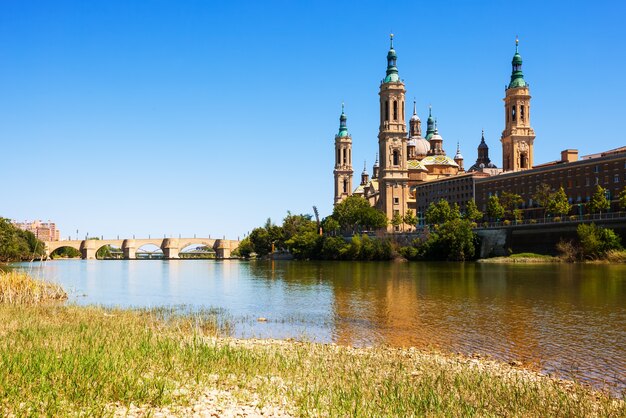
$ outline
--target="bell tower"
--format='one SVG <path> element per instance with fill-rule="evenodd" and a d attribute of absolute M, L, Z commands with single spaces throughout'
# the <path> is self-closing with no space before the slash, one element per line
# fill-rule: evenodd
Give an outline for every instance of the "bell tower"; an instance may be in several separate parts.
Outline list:
<path fill-rule="evenodd" d="M 347 118 L 344 112 L 344 106 L 342 102 L 342 112 L 340 116 L 340 126 L 339 131 L 335 136 L 335 156 L 334 181 L 335 185 L 334 202 L 335 205 L 339 203 L 352 194 L 352 183 L 353 173 L 351 156 L 352 144 L 352 140 L 347 128 Z"/>
<path fill-rule="evenodd" d="M 517 171 L 533 168 L 533 163 L 535 134 L 530 124 L 530 100 L 529 85 L 524 81 L 522 70 L 522 59 L 518 51 L 519 42 L 516 37 L 516 48 L 512 63 L 512 69 L 511 80 L 507 88 L 504 100 L 505 108 L 505 128 L 501 137 L 503 157 L 503 171 Z"/>
<path fill-rule="evenodd" d="M 405 87 L 398 74 L 398 70 L 396 66 L 397 56 L 393 46 L 393 34 L 390 34 L 390 47 L 387 57 L 387 65 L 386 76 L 381 83 L 379 92 L 380 100 L 380 124 L 378 137 L 380 158 L 380 189 L 379 207 L 386 215 L 388 219 L 392 219 L 393 215 L 398 213 L 404 217 L 407 206 L 408 190 L 407 146 L 407 137 L 405 117 Z"/>

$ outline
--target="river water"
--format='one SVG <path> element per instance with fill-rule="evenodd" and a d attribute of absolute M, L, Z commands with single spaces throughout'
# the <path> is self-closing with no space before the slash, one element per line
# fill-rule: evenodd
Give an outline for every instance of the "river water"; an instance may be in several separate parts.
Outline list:
<path fill-rule="evenodd" d="M 359 346 L 376 345 L 434 347 L 445 351 L 485 355 L 508 362 L 517 361 L 528 367 L 566 378 L 574 378 L 617 393 L 626 390 L 626 265 L 514 265 L 463 263 L 334 262 L 175 260 L 101 261 L 97 260 L 59 260 L 17 265 L 35 276 L 60 283 L 70 294 L 72 303 L 128 307 L 146 307 L 184 305 L 193 308 L 223 308 L 234 323 L 233 336 L 241 337 L 305 338 L 314 341 Z M 267 322 L 256 321 L 260 317 L 266 318 Z"/>

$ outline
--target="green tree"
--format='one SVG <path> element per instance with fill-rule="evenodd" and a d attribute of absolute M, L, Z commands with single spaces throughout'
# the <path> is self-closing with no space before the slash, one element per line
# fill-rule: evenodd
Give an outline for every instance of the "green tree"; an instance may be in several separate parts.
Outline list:
<path fill-rule="evenodd" d="M 0 262 L 7 262 L 14 261 L 29 260 L 42 257 L 45 252 L 44 243 L 38 239 L 31 232 L 22 230 L 14 226 L 9 219 L 0 217 Z"/>
<path fill-rule="evenodd" d="M 286 241 L 290 239 L 294 236 L 298 234 L 302 234 L 306 232 L 313 232 L 317 233 L 317 223 L 312 220 L 312 215 L 306 214 L 295 215 L 288 211 L 288 215 L 284 218 L 282 228 L 282 237 Z"/>
<path fill-rule="evenodd" d="M 505 211 L 505 217 L 512 219 L 519 220 L 521 217 L 521 212 L 515 212 L 523 202 L 523 200 L 519 194 L 511 193 L 504 191 L 499 199 L 501 204 Z"/>
<path fill-rule="evenodd" d="M 395 212 L 390 222 L 394 227 L 395 228 L 399 227 L 403 222 L 403 217 L 399 212 Z"/>
<path fill-rule="evenodd" d="M 340 229 L 339 221 L 338 223 L 332 216 L 328 216 L 322 220 L 322 229 L 324 233 L 329 234 L 334 236 Z"/>
<path fill-rule="evenodd" d="M 313 259 L 318 258 L 321 253 L 323 243 L 322 239 L 316 231 L 316 224 L 315 221 L 313 230 L 305 231 L 294 234 L 290 239 L 286 241 L 286 245 L 293 257 L 297 259 Z"/>
<path fill-rule="evenodd" d="M 493 194 L 495 195 L 490 196 L 488 200 L 486 209 L 487 215 L 490 219 L 495 220 L 499 220 L 503 218 L 505 214 L 505 210 L 500 201 L 497 195 Z"/>
<path fill-rule="evenodd" d="M 431 202 L 425 213 L 425 217 L 426 223 L 430 225 L 439 224 L 446 222 L 450 220 L 456 219 L 460 218 L 460 214 L 457 206 L 451 208 L 446 199 L 441 199 L 437 202 Z"/>
<path fill-rule="evenodd" d="M 410 225 L 413 229 L 417 223 L 418 220 L 413 211 L 414 210 L 408 209 L 404 216 L 403 220 L 405 224 Z"/>
<path fill-rule="evenodd" d="M 619 206 L 621 210 L 626 210 L 626 186 L 625 186 L 618 196 Z"/>
<path fill-rule="evenodd" d="M 254 247 L 249 237 L 245 237 L 240 243 L 239 246 L 233 253 L 234 256 L 240 256 L 245 258 L 249 258 L 252 253 L 254 252 Z"/>
<path fill-rule="evenodd" d="M 482 219 L 483 215 L 484 214 L 480 211 L 479 211 L 474 199 L 470 199 L 466 204 L 465 212 L 463 218 L 473 222 L 477 222 L 478 220 Z"/>
<path fill-rule="evenodd" d="M 255 252 L 261 257 L 266 255 L 270 253 L 272 244 L 269 233 L 266 228 L 259 227 L 254 229 L 249 235 L 249 239 L 253 247 Z"/>
<path fill-rule="evenodd" d="M 542 183 L 537 186 L 535 193 L 532 197 L 534 202 L 538 204 L 543 210 L 543 216 L 547 215 L 546 214 L 546 208 L 550 199 L 550 198 L 553 193 L 550 186 L 546 183 Z"/>
<path fill-rule="evenodd" d="M 545 205 L 545 211 L 549 214 L 553 216 L 561 215 L 561 216 L 565 215 L 570 212 L 571 208 L 571 204 L 569 203 L 568 198 L 562 186 L 561 186 L 558 191 L 550 194 L 548 199 Z"/>
<path fill-rule="evenodd" d="M 599 185 L 597 185 L 593 195 L 588 203 L 587 202 L 590 213 L 600 213 L 609 209 L 610 207 L 610 201 L 606 197 L 606 189 Z"/>
<path fill-rule="evenodd" d="M 578 239 L 580 244 L 580 251 L 583 257 L 583 258 L 592 259 L 604 256 L 609 251 L 622 249 L 620 237 L 611 229 L 598 227 L 593 223 L 589 224 L 582 224 L 578 225 L 577 230 Z"/>
<path fill-rule="evenodd" d="M 475 248 L 476 235 L 472 230 L 471 220 L 454 218 L 436 226 L 433 231 L 418 251 L 422 252 L 424 258 L 431 259 L 443 259 L 459 261 L 469 260 L 475 257 Z"/>
<path fill-rule="evenodd" d="M 332 217 L 339 223 L 340 227 L 343 231 L 353 233 L 364 228 L 371 228 L 375 229 L 387 226 L 387 218 L 383 213 L 370 206 L 368 201 L 361 196 L 353 195 L 345 199 L 334 207 Z"/>

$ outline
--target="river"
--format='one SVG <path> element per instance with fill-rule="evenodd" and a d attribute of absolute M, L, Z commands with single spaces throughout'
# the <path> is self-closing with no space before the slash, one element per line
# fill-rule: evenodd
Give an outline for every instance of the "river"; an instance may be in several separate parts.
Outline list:
<path fill-rule="evenodd" d="M 59 260 L 16 266 L 30 271 L 33 276 L 60 283 L 69 292 L 72 303 L 128 307 L 145 307 L 185 305 L 191 308 L 221 307 L 234 322 L 233 337 L 305 338 L 314 341 L 359 346 L 376 345 L 432 347 L 445 351 L 484 355 L 508 362 L 521 362 L 524 366 L 566 378 L 573 378 L 617 393 L 626 390 L 626 265 L 553 264 L 531 265 L 460 263 L 340 262 L 168 260 L 101 261 L 97 260 Z M 257 321 L 262 316 L 267 322 Z"/>

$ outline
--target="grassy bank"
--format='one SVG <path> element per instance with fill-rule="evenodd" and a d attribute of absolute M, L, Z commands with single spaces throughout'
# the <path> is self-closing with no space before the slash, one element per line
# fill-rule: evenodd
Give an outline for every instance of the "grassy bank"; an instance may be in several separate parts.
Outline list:
<path fill-rule="evenodd" d="M 0 303 L 11 304 L 31 304 L 52 301 L 62 301 L 67 299 L 67 295 L 60 285 L 34 279 L 24 272 L 14 271 L 4 272 L 0 271 Z"/>
<path fill-rule="evenodd" d="M 512 263 L 556 263 L 565 262 L 559 257 L 539 254 L 533 253 L 519 253 L 515 254 L 511 254 L 510 256 L 496 257 L 476 260 L 481 263 L 497 263 L 501 264 Z"/>
<path fill-rule="evenodd" d="M 506 415 L 529 416 L 625 416 L 624 403 L 574 384 L 565 384 L 499 363 L 421 352 L 417 350 L 381 348 L 361 349 L 308 343 L 262 340 L 239 340 L 215 337 L 229 332 L 229 325 L 220 313 L 206 312 L 196 315 L 180 315 L 168 310 L 113 310 L 94 307 L 15 305 L 0 304 L 0 415 L 119 415 L 161 411 L 183 416 L 212 411 L 225 414 L 246 411 L 261 411 L 277 415 L 384 416 L 434 415 L 439 416 Z"/>

